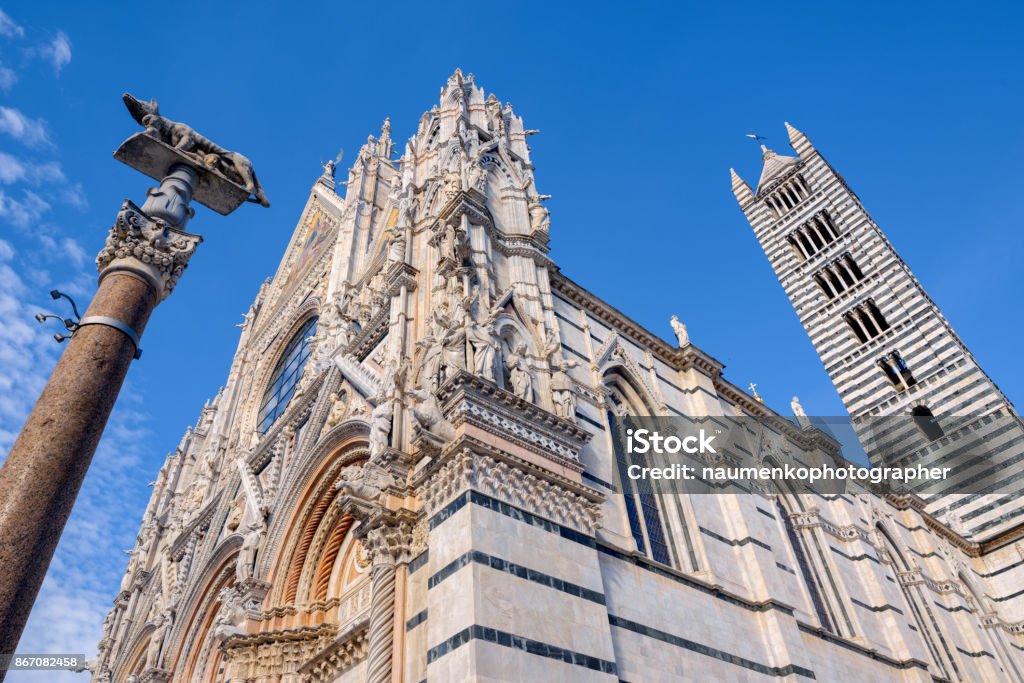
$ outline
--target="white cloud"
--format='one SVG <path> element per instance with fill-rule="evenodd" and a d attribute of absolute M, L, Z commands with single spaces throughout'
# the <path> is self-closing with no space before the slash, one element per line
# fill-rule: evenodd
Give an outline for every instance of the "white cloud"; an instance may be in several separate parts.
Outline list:
<path fill-rule="evenodd" d="M 0 261 L 4 261 L 9 260 L 14 257 L 15 251 L 9 242 L 0 239 Z"/>
<path fill-rule="evenodd" d="M 82 267 L 90 261 L 89 255 L 78 242 L 71 238 L 63 238 L 62 243 L 63 251 L 76 267 Z"/>
<path fill-rule="evenodd" d="M 17 81 L 17 75 L 13 69 L 0 65 L 0 91 L 6 92 L 10 90 Z"/>
<path fill-rule="evenodd" d="M 8 15 L 0 8 L 0 36 L 5 37 L 22 37 L 24 34 L 24 29 L 19 25 Z"/>
<path fill-rule="evenodd" d="M 66 180 L 59 163 L 53 161 L 41 163 L 26 162 L 5 152 L 0 151 L 0 184 L 9 184 L 22 181 L 35 185 L 45 182 L 62 182 Z"/>
<path fill-rule="evenodd" d="M 23 199 L 19 201 L 8 195 L 0 189 L 0 219 L 5 219 L 17 227 L 26 228 L 36 221 L 51 208 L 50 204 L 34 193 L 27 190 L 23 190 Z"/>
<path fill-rule="evenodd" d="M 0 106 L 0 133 L 4 133 L 29 146 L 44 145 L 52 145 L 47 134 L 44 122 L 39 119 L 32 119 L 24 115 L 17 109 Z"/>
<path fill-rule="evenodd" d="M 49 46 L 42 48 L 42 52 L 51 62 L 58 75 L 63 67 L 70 63 L 72 56 L 72 48 L 71 43 L 68 37 L 63 31 L 59 31 L 53 42 Z"/>

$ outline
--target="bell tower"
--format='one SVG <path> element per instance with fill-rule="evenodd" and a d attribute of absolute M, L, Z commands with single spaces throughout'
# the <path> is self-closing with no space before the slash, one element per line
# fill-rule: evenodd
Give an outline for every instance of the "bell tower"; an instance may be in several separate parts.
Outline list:
<path fill-rule="evenodd" d="M 849 186 L 804 134 L 787 123 L 786 128 L 795 156 L 784 156 L 762 146 L 763 169 L 754 190 L 731 169 L 732 190 L 850 415 L 858 422 L 858 432 L 875 465 L 881 464 L 880 454 L 897 452 L 953 467 L 958 489 L 971 496 L 931 496 L 929 510 L 977 540 L 1019 524 L 1024 515 L 1024 508 L 1013 500 L 1021 484 L 1012 480 L 1014 468 L 996 471 L 996 463 L 1009 464 L 1015 454 L 1024 454 L 1024 430 L 1012 405 L 978 363 Z M 964 458 L 968 434 L 980 438 L 978 417 L 995 432 L 983 436 L 986 451 L 997 458 Z"/>

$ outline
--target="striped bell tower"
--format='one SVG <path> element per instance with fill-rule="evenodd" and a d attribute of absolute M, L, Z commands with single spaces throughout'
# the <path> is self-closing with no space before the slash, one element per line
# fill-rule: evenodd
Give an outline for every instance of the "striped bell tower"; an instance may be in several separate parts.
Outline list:
<path fill-rule="evenodd" d="M 1024 519 L 1024 506 L 1018 501 L 1022 483 L 1014 477 L 1024 459 L 1024 428 L 1011 403 L 978 363 L 846 182 L 802 133 L 787 123 L 786 129 L 796 156 L 784 156 L 762 146 L 763 168 L 755 190 L 731 170 L 732 190 L 850 415 L 857 420 L 858 431 L 874 464 L 897 464 L 885 459 L 897 452 L 906 462 L 915 459 L 953 467 L 958 489 L 971 495 L 921 495 L 929 502 L 928 509 L 955 530 L 975 540 L 988 539 L 1019 526 Z M 969 457 L 982 451 L 993 457 Z"/>

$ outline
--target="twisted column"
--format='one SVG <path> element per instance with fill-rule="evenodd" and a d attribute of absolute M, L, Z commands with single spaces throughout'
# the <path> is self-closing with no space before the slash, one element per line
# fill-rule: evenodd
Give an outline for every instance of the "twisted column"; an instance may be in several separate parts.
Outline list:
<path fill-rule="evenodd" d="M 367 679 L 368 683 L 384 683 L 391 680 L 392 665 L 394 645 L 393 640 L 393 626 L 395 610 L 396 566 L 392 563 L 375 564 L 372 570 L 372 592 L 368 639 L 368 654 Z"/>
<path fill-rule="evenodd" d="M 396 577 L 398 565 L 408 563 L 413 557 L 413 528 L 412 513 L 404 510 L 395 511 L 377 508 L 364 516 L 357 534 L 372 564 L 371 575 L 371 603 L 367 642 L 367 683 L 386 683 L 391 682 L 395 647 Z M 358 510 L 354 510 L 358 519 Z"/>

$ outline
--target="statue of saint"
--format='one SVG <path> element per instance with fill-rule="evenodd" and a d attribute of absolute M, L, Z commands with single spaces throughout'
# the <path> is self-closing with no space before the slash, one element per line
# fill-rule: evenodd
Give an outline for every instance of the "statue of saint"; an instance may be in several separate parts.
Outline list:
<path fill-rule="evenodd" d="M 388 439 L 392 426 L 394 409 L 392 401 L 381 398 L 379 403 L 372 411 L 370 417 L 369 452 L 371 460 L 380 456 L 388 446 Z"/>
<path fill-rule="evenodd" d="M 797 396 L 793 396 L 791 403 L 791 408 L 795 417 L 801 426 L 805 428 L 812 426 Z"/>
<path fill-rule="evenodd" d="M 509 379 L 512 392 L 519 398 L 529 402 L 533 402 L 533 380 L 526 361 L 525 344 L 521 344 L 507 356 L 505 360 L 506 366 L 509 372 Z"/>
<path fill-rule="evenodd" d="M 677 338 L 678 346 L 681 348 L 687 346 L 690 342 L 686 325 L 681 322 L 676 315 L 672 315 L 671 318 L 670 323 Z"/>
<path fill-rule="evenodd" d="M 261 521 L 249 525 L 236 561 L 236 581 L 242 581 L 253 578 L 255 571 L 255 566 L 257 554 L 265 533 L 265 526 Z"/>

